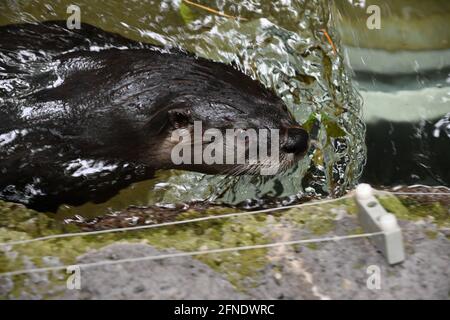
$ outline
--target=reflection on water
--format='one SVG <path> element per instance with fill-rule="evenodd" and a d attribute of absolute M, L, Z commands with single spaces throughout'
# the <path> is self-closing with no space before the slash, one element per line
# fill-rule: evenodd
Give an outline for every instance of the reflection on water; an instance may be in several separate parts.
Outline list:
<path fill-rule="evenodd" d="M 396 76 L 403 81 L 395 81 L 379 75 L 370 75 L 370 83 L 367 77 L 359 74 L 356 82 L 365 101 L 365 117 L 367 129 L 366 140 L 368 151 L 368 158 L 363 175 L 363 180 L 374 184 L 392 186 L 402 184 L 450 185 L 450 141 L 448 117 L 450 113 L 450 86 L 446 83 L 447 73 L 437 71 L 430 74 L 418 74 L 410 76 Z"/>
<path fill-rule="evenodd" d="M 366 143 L 368 151 L 367 160 L 362 179 L 373 184 L 393 186 L 403 184 L 450 185 L 450 141 L 448 117 L 450 113 L 450 2 L 443 0 L 422 1 L 414 0 L 389 2 L 378 0 L 356 1 L 353 7 L 348 1 L 336 2 L 337 10 L 335 14 L 344 45 L 347 61 L 354 72 L 355 82 L 364 100 L 363 114 L 367 127 Z M 379 5 L 382 27 L 378 30 L 369 30 L 366 26 L 367 15 L 366 8 L 370 5 Z"/>
<path fill-rule="evenodd" d="M 129 204 L 169 203 L 199 199 L 214 199 L 228 203 L 237 203 L 250 198 L 285 198 L 293 200 L 307 193 L 321 195 L 339 195 L 355 184 L 362 171 L 365 159 L 364 126 L 360 118 L 360 101 L 354 91 L 344 70 L 341 56 L 333 51 L 324 34 L 325 29 L 337 42 L 330 18 L 327 0 L 291 1 L 243 1 L 238 4 L 228 1 L 196 1 L 202 4 L 233 16 L 245 18 L 240 20 L 222 17 L 177 1 L 83 1 L 61 0 L 45 3 L 40 0 L 3 0 L 0 5 L 0 24 L 63 19 L 67 18 L 67 6 L 72 3 L 81 7 L 81 20 L 111 32 L 116 32 L 133 39 L 171 46 L 179 46 L 200 56 L 227 63 L 234 63 L 243 70 L 277 92 L 292 110 L 298 121 L 308 127 L 314 127 L 314 123 L 320 124 L 315 136 L 317 144 L 297 166 L 285 174 L 273 178 L 261 177 L 245 177 L 227 180 L 220 176 L 206 176 L 196 173 L 164 172 L 153 181 L 137 184 L 123 192 L 104 207 L 112 206 L 118 209 Z M 75 212 L 102 210 L 102 206 L 94 207 L 87 205 Z"/>

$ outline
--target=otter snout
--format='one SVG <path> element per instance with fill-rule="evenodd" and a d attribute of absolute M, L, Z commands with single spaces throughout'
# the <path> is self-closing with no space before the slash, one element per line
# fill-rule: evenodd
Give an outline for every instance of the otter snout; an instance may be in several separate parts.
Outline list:
<path fill-rule="evenodd" d="M 281 150 L 286 153 L 289 153 L 297 155 L 301 155 L 307 152 L 309 145 L 309 135 L 304 129 L 297 127 L 293 127 L 286 130 L 285 137 L 284 141 L 281 146 Z"/>

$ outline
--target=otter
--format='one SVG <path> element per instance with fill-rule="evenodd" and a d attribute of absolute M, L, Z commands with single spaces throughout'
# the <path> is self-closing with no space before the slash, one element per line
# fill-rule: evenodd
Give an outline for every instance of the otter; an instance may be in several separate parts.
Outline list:
<path fill-rule="evenodd" d="M 55 211 L 62 204 L 79 205 L 90 201 L 96 203 L 103 202 L 131 183 L 151 178 L 157 169 L 183 169 L 215 174 L 227 173 L 230 168 L 235 170 L 236 165 L 209 166 L 205 165 L 174 165 L 170 158 L 170 150 L 174 143 L 170 137 L 174 129 L 191 129 L 194 121 L 201 121 L 204 129 L 213 128 L 224 130 L 231 128 L 275 128 L 280 130 L 279 151 L 283 169 L 290 166 L 307 152 L 309 144 L 309 135 L 295 120 L 282 100 L 275 93 L 242 72 L 235 66 L 211 61 L 177 48 L 167 48 L 131 40 L 117 34 L 110 33 L 84 23 L 80 29 L 68 29 L 63 21 L 51 21 L 42 23 L 0 26 L 0 199 L 20 203 L 40 211 Z M 241 165 L 240 174 L 252 172 L 249 165 Z"/>

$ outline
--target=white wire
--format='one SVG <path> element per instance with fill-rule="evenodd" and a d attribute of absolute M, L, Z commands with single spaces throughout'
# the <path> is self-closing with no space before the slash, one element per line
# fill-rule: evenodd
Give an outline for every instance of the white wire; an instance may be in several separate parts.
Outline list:
<path fill-rule="evenodd" d="M 133 258 L 129 258 L 117 260 L 105 260 L 96 262 L 81 264 L 75 264 L 75 266 L 82 268 L 92 267 L 97 266 L 112 265 L 124 263 L 157 260 L 180 257 L 204 255 L 207 254 L 222 253 L 234 251 L 242 251 L 246 250 L 270 248 L 274 247 L 308 243 L 315 243 L 333 241 L 338 241 L 347 239 L 351 239 L 374 236 L 384 234 L 384 232 L 375 232 L 373 233 L 355 234 L 351 235 L 327 237 L 314 239 L 308 239 L 288 241 L 265 244 L 244 246 L 238 247 L 216 249 L 196 251 L 171 253 L 167 254 L 146 256 Z M 58 266 L 30 269 L 26 269 L 8 272 L 0 273 L 0 277 L 13 276 L 23 274 L 45 272 L 63 270 L 73 265 L 66 265 L 62 266 Z"/>
<path fill-rule="evenodd" d="M 398 195 L 437 195 L 450 196 L 450 192 L 441 192 L 443 193 L 435 192 L 394 192 L 379 190 L 376 191 L 379 193 L 391 194 Z"/>
<path fill-rule="evenodd" d="M 158 224 L 138 226 L 133 227 L 117 228 L 104 230 L 70 233 L 52 235 L 22 240 L 13 241 L 2 243 L 0 243 L 0 246 L 14 245 L 30 243 L 38 241 L 79 236 L 87 236 L 94 235 L 117 232 L 131 231 L 156 228 L 198 222 L 226 218 L 254 215 L 262 213 L 268 213 L 274 211 L 303 207 L 335 202 L 352 197 L 353 195 L 349 194 L 340 198 L 315 201 L 306 203 L 288 206 L 271 208 L 261 210 L 226 214 L 202 217 L 193 219 L 168 222 Z"/>
<path fill-rule="evenodd" d="M 450 188 L 446 186 L 442 185 L 438 185 L 432 186 L 420 184 L 416 184 L 414 185 L 410 185 L 406 187 L 409 188 L 419 188 L 417 187 L 424 188 L 430 188 L 445 189 L 450 191 Z M 394 192 L 402 187 L 400 186 L 396 187 L 394 187 L 393 190 Z"/>

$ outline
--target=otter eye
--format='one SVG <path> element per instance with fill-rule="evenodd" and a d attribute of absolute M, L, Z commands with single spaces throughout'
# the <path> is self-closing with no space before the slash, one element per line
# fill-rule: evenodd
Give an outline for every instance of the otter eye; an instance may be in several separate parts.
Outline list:
<path fill-rule="evenodd" d="M 191 115 L 189 111 L 184 109 L 173 109 L 168 112 L 170 121 L 175 128 L 180 128 L 188 126 L 191 120 Z"/>

